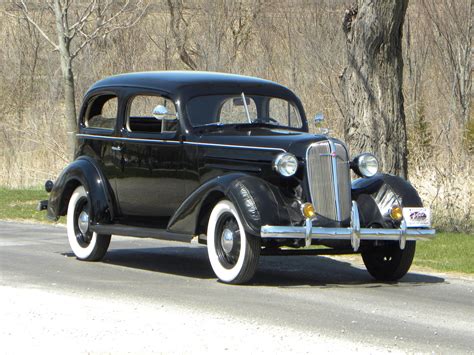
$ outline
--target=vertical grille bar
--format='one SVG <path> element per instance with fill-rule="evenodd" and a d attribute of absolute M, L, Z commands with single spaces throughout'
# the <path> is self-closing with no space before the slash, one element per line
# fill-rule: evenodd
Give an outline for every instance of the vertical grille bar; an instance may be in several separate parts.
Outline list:
<path fill-rule="evenodd" d="M 337 221 L 346 221 L 350 216 L 351 203 L 350 188 L 350 175 L 348 161 L 348 154 L 346 148 L 341 144 L 332 140 L 328 140 L 314 143 L 308 147 L 306 155 L 307 161 L 307 174 L 311 197 L 313 203 L 318 214 L 326 218 Z"/>
<path fill-rule="evenodd" d="M 347 149 L 342 144 L 336 143 L 337 168 L 338 178 L 338 182 L 337 182 L 339 193 L 339 202 L 341 217 L 341 221 L 345 220 L 350 218 L 352 202 L 351 201 L 351 182 L 349 162 L 349 157 Z"/>

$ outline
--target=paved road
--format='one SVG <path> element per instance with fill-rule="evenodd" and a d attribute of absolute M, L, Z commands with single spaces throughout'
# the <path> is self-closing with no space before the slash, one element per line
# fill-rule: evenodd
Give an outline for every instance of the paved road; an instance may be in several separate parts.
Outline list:
<path fill-rule="evenodd" d="M 348 259 L 307 256 L 293 257 L 262 257 L 254 283 L 246 286 L 229 286 L 217 282 L 208 263 L 206 249 L 200 246 L 145 239 L 114 237 L 104 261 L 94 263 L 77 261 L 71 254 L 63 227 L 46 225 L 0 222 L 0 342 L 16 346 L 7 352 L 22 352 L 22 340 L 31 347 L 35 348 L 35 332 L 66 347 L 70 339 L 83 339 L 82 346 L 73 348 L 79 352 L 138 351 L 150 352 L 178 350 L 182 352 L 225 350 L 236 352 L 240 349 L 277 352 L 312 352 L 316 349 L 335 353 L 343 349 L 364 352 L 392 351 L 397 352 L 474 353 L 474 279 L 413 271 L 398 283 L 384 284 L 374 282 L 360 264 Z M 97 331 L 114 333 L 113 342 L 105 347 L 104 337 L 90 334 L 98 323 Z M 148 340 L 147 347 L 133 347 L 123 339 L 133 335 L 135 345 Z M 22 329 L 29 329 L 26 335 Z"/>

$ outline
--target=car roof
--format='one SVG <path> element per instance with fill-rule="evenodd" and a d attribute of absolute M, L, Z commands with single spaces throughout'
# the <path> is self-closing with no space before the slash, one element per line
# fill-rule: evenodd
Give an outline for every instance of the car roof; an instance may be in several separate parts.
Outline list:
<path fill-rule="evenodd" d="M 271 81 L 255 77 L 223 73 L 195 71 L 152 71 L 150 72 L 140 72 L 121 74 L 108 77 L 98 81 L 88 90 L 91 91 L 98 89 L 110 87 L 137 87 L 165 91 L 171 93 L 175 93 L 183 89 L 195 89 L 199 87 L 238 87 L 242 89 L 249 87 L 258 87 L 262 89 L 270 89 L 282 91 L 291 91 L 282 85 Z"/>

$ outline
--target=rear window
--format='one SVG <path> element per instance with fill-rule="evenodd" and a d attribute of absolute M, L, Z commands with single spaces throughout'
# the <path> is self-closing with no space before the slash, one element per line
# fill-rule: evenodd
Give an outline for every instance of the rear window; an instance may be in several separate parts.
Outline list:
<path fill-rule="evenodd" d="M 111 131 L 114 129 L 117 118 L 118 106 L 118 98 L 114 95 L 109 94 L 107 95 L 102 95 L 92 98 L 89 104 L 86 112 L 86 116 L 84 122 L 85 126 L 89 128 L 96 128 L 103 129 Z"/>

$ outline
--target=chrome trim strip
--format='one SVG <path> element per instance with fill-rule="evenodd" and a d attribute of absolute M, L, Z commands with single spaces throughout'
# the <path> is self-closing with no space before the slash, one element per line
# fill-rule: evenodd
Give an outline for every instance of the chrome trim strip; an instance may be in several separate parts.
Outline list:
<path fill-rule="evenodd" d="M 335 145 L 331 138 L 328 137 L 329 146 L 330 146 L 331 161 L 332 165 L 333 181 L 333 186 L 335 194 L 335 200 L 336 210 L 337 220 L 342 221 L 341 212 L 339 194 L 338 182 L 337 163 L 337 154 Z"/>
<path fill-rule="evenodd" d="M 276 151 L 280 151 L 285 153 L 287 152 L 286 150 L 281 148 L 261 147 L 252 146 L 232 145 L 214 143 L 210 143 L 192 142 L 186 142 L 185 140 L 184 144 L 194 145 L 209 146 L 213 146 L 227 148 L 233 148 L 248 149 L 263 150 Z"/>
<path fill-rule="evenodd" d="M 166 143 L 175 144 L 179 144 L 182 143 L 178 141 L 166 140 L 151 139 L 137 138 L 128 138 L 124 137 L 106 136 L 99 135 L 85 134 L 76 134 L 76 137 L 80 138 L 101 139 L 107 140 L 122 141 L 130 141 L 153 143 Z"/>
<path fill-rule="evenodd" d="M 232 145 L 213 143 L 190 142 L 184 141 L 182 142 L 170 140 L 149 139 L 139 138 L 131 138 L 111 136 L 94 135 L 90 134 L 83 134 L 81 133 L 76 135 L 77 138 L 81 138 L 102 139 L 107 140 L 139 142 L 155 143 L 186 144 L 190 145 L 207 146 L 211 146 L 227 148 L 247 149 L 256 150 L 276 151 L 280 151 L 286 153 L 286 150 L 281 148 L 262 147 L 252 146 Z"/>

